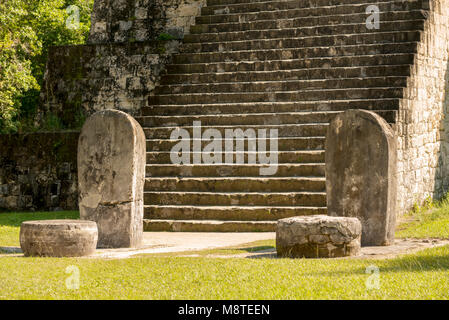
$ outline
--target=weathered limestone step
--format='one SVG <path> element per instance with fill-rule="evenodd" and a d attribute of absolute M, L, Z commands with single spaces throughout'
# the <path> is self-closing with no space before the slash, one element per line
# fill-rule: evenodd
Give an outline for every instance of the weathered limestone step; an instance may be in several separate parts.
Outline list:
<path fill-rule="evenodd" d="M 388 65 L 386 66 L 350 67 L 344 68 L 320 69 L 319 68 L 313 69 L 286 70 L 274 71 L 238 72 L 216 73 L 176 74 L 164 75 L 161 79 L 161 85 L 186 84 L 205 84 L 231 82 L 238 82 L 281 81 L 298 80 L 307 79 L 311 80 L 326 79 L 330 80 L 335 79 L 362 78 L 366 77 L 368 79 L 382 76 L 387 77 L 393 75 L 397 77 L 406 77 L 410 75 L 410 65 Z"/>
<path fill-rule="evenodd" d="M 147 116 L 137 118 L 140 123 L 145 126 L 170 127 L 193 126 L 195 121 L 201 122 L 201 126 L 237 126 L 234 130 L 244 126 L 250 126 L 291 124 L 295 123 L 300 124 L 327 124 L 339 111 L 327 111 L 323 112 L 317 111 L 312 112 L 282 113 L 271 113 L 261 114 L 257 113 L 247 114 L 223 114 L 219 117 L 212 115 L 193 115 L 171 116 Z M 391 123 L 395 121 L 397 112 L 393 110 L 377 110 L 376 113 L 383 117 L 386 121 Z"/>
<path fill-rule="evenodd" d="M 260 2 L 271 2 L 268 0 L 207 0 L 207 5 L 210 6 L 222 5 L 237 4 L 247 3 Z M 305 0 L 310 2 L 310 6 L 314 6 L 318 4 L 317 3 L 316 0 L 312 1 L 308 0 Z M 341 0 L 343 1 L 339 1 L 335 4 L 345 3 L 345 1 L 350 1 L 348 0 Z M 325 0 L 326 2 L 324 3 L 330 4 L 329 0 Z M 322 0 L 317 0 L 320 1 L 324 1 Z M 360 1 L 363 2 L 362 0 Z M 351 3 L 353 2 L 348 2 Z"/>
<path fill-rule="evenodd" d="M 170 219 L 181 220 L 185 219 L 192 220 L 220 220 L 224 221 L 228 220 L 241 221 L 271 221 L 299 215 L 302 216 L 327 214 L 327 207 L 274 207 L 264 206 L 260 207 L 256 206 L 230 206 L 226 207 L 212 206 L 145 206 L 144 210 L 146 219 Z"/>
<path fill-rule="evenodd" d="M 303 7 L 315 7 L 332 6 L 346 4 L 352 4 L 357 3 L 362 4 L 368 2 L 365 0 L 357 0 L 359 1 L 353 0 L 305 0 L 300 2 Z M 223 6 L 237 4 L 246 4 L 259 2 L 260 3 L 272 2 L 285 1 L 290 1 L 288 0 L 277 0 L 279 1 L 271 0 L 215 0 L 207 0 L 207 6 Z M 427 2 L 423 1 L 423 6 L 425 2 Z"/>
<path fill-rule="evenodd" d="M 245 22 L 257 20 L 266 20 L 308 16 L 320 16 L 350 14 L 365 13 L 367 7 L 373 3 L 366 2 L 362 3 L 352 3 L 337 5 L 332 5 L 326 4 L 322 6 L 310 5 L 307 1 L 297 0 L 295 1 L 275 1 L 238 4 L 213 6 L 206 6 L 201 9 L 201 16 L 196 18 L 196 23 L 204 24 L 228 22 Z M 423 5 L 421 0 L 414 1 L 412 0 L 404 0 L 400 1 L 393 1 L 377 2 L 376 4 L 381 12 L 402 11 L 410 11 L 423 9 Z M 241 15 L 240 21 L 236 16 Z"/>
<path fill-rule="evenodd" d="M 259 2 L 267 2 L 267 0 L 207 0 L 207 6 L 225 5 L 234 4 L 248 3 Z"/>
<path fill-rule="evenodd" d="M 277 152 L 276 154 L 279 163 L 324 163 L 325 159 L 325 155 L 324 150 L 312 151 L 291 151 Z M 170 156 L 171 152 L 168 151 L 164 152 L 147 152 L 147 164 L 168 164 L 172 163 Z M 248 152 L 244 152 L 244 162 L 248 164 Z M 237 153 L 233 152 L 233 161 L 235 162 Z M 189 158 L 193 159 L 192 158 L 194 153 L 189 153 Z M 222 157 L 224 154 L 222 152 Z"/>
<path fill-rule="evenodd" d="M 392 43 L 381 44 L 347 45 L 335 46 L 296 48 L 288 48 L 286 49 L 280 48 L 260 50 L 247 50 L 239 51 L 217 52 L 183 53 L 176 54 L 173 59 L 174 64 L 210 63 L 223 62 L 236 62 L 282 60 L 303 59 L 332 58 L 350 56 L 355 61 L 359 56 L 396 54 L 403 53 L 409 54 L 417 52 L 417 42 L 403 42 L 405 43 L 390 44 Z M 343 66 L 346 68 L 351 67 L 357 67 L 356 63 Z"/>
<path fill-rule="evenodd" d="M 206 220 L 198 221 L 200 220 L 158 220 L 144 219 L 144 231 L 149 232 L 274 232 L 276 228 L 276 221 L 228 221 Z"/>
<path fill-rule="evenodd" d="M 348 24 L 365 23 L 367 17 L 366 13 L 357 13 L 355 14 L 330 15 L 326 16 L 313 16 L 294 18 L 270 20 L 260 20 L 248 22 L 214 23 L 216 24 L 199 24 L 191 26 L 190 31 L 191 34 L 218 32 L 227 32 L 238 31 L 257 30 L 270 29 L 293 28 L 316 26 L 330 26 L 344 24 Z M 426 19 L 426 16 L 423 10 L 413 10 L 411 11 L 403 11 L 385 12 L 381 13 L 383 22 L 398 21 Z"/>
<path fill-rule="evenodd" d="M 398 110 L 399 103 L 399 99 L 382 99 L 371 99 L 362 100 L 358 99 L 350 100 L 318 101 L 275 102 L 240 103 L 216 104 L 201 104 L 179 105 L 154 105 L 142 108 L 142 112 L 143 116 L 172 116 L 189 114 L 192 115 L 196 114 L 201 115 L 212 114 L 219 115 L 223 114 L 260 113 L 291 113 L 313 111 L 343 111 L 348 109 L 383 110 Z"/>
<path fill-rule="evenodd" d="M 366 7 L 373 3 L 368 2 L 350 3 L 337 4 L 331 5 L 323 3 L 310 7 L 310 3 L 300 0 L 293 0 L 291 1 L 278 1 L 256 2 L 210 6 L 206 6 L 201 9 L 201 17 L 233 14 L 236 13 L 247 13 L 254 12 L 261 13 L 273 11 L 294 10 L 300 12 L 304 15 L 319 15 L 353 13 L 356 12 L 361 13 L 366 11 Z M 376 4 L 381 11 L 395 11 L 414 10 L 423 8 L 422 1 L 405 0 L 401 1 L 379 2 Z"/>
<path fill-rule="evenodd" d="M 286 1 L 290 2 L 293 0 L 207 0 L 207 6 L 211 7 L 212 6 L 222 6 L 242 4 L 261 3 L 270 3 L 275 2 Z M 366 0 L 361 0 L 357 1 L 353 0 L 306 0 L 300 3 L 302 4 L 307 2 L 309 5 L 305 7 L 318 7 L 336 5 L 362 3 L 366 2 Z"/>
<path fill-rule="evenodd" d="M 159 95 L 149 97 L 149 104 L 177 104 L 181 105 L 190 104 L 229 103 L 242 102 L 263 102 L 267 101 L 274 102 L 303 101 L 334 100 L 367 99 L 372 99 L 376 97 L 381 99 L 390 98 L 403 98 L 403 87 L 367 88 L 349 88 L 325 90 L 307 90 L 295 91 L 273 92 L 229 93 L 199 93 L 181 94 Z M 150 125 L 145 122 L 145 126 Z"/>
<path fill-rule="evenodd" d="M 201 122 L 201 127 L 217 129 L 220 132 L 225 134 L 229 130 L 233 130 L 235 135 L 244 129 L 260 130 L 267 129 L 278 129 L 278 135 L 281 137 L 287 137 L 311 135 L 325 132 L 327 124 L 339 111 L 314 111 L 312 112 L 271 113 L 261 114 L 257 113 L 239 114 L 223 114 L 219 117 L 212 115 L 193 115 L 171 116 L 147 116 L 138 118 L 139 122 L 145 126 L 150 128 L 146 128 L 147 138 L 152 139 L 169 139 L 172 133 L 177 135 L 182 133 L 180 129 L 186 129 L 189 133 L 193 133 L 194 122 Z M 397 111 L 391 110 L 376 110 L 376 112 L 388 122 L 393 124 L 396 118 Z M 253 131 L 257 134 L 258 131 Z"/>
<path fill-rule="evenodd" d="M 215 115 L 190 115 L 168 116 L 153 116 L 139 117 L 138 121 L 146 127 L 163 126 L 171 127 L 174 126 L 194 126 L 193 121 L 201 121 L 201 126 L 232 126 L 255 125 L 273 125 L 301 123 L 327 123 L 339 112 L 322 112 L 316 111 L 314 112 L 282 113 L 276 113 L 260 114 L 256 113 L 248 114 L 223 114 L 218 117 Z"/>
<path fill-rule="evenodd" d="M 394 87 L 406 87 L 408 77 L 387 76 L 382 77 L 347 78 L 335 79 L 312 79 L 300 80 L 264 81 L 237 82 L 198 84 L 185 84 L 163 85 L 158 86 L 153 93 L 158 94 L 176 94 L 199 93 L 214 93 L 218 92 L 222 93 L 231 92 L 268 92 L 287 91 L 319 89 L 359 88 Z"/>
<path fill-rule="evenodd" d="M 295 192 L 273 193 L 259 193 L 255 192 L 247 193 L 238 193 L 234 192 L 226 193 L 204 192 L 156 192 L 144 192 L 144 199 L 145 205 L 188 205 L 201 206 L 205 205 L 228 206 L 236 205 L 243 206 L 317 206 L 322 207 L 326 206 L 326 192 Z"/>
<path fill-rule="evenodd" d="M 145 191 L 194 191 L 198 192 L 202 191 L 207 192 L 287 192 L 310 191 L 325 192 L 325 177 L 320 177 L 260 177 L 214 177 L 190 178 L 168 177 L 154 177 L 145 179 Z"/>
<path fill-rule="evenodd" d="M 167 177 L 171 176 L 182 177 L 257 177 L 264 176 L 262 168 L 267 168 L 269 165 L 253 164 L 183 164 L 179 165 L 173 164 L 154 164 L 146 166 L 146 177 Z M 324 164 L 311 163 L 313 164 L 276 164 L 274 170 L 269 170 L 276 173 L 267 175 L 265 176 L 282 177 L 324 177 L 325 173 Z M 222 157 L 223 163 L 225 161 Z"/>
<path fill-rule="evenodd" d="M 290 38 L 307 37 L 345 35 L 350 35 L 359 33 L 368 34 L 383 32 L 395 32 L 413 30 L 423 30 L 425 20 L 408 20 L 404 21 L 396 21 L 392 22 L 380 21 L 380 29 L 367 29 L 366 22 L 355 24 L 343 24 L 328 26 L 316 26 L 289 28 L 255 30 L 226 32 L 189 34 L 184 37 L 184 43 L 191 43 L 226 42 L 247 40 L 268 39 Z"/>
<path fill-rule="evenodd" d="M 278 151 L 288 151 L 311 150 L 324 150 L 325 138 L 320 136 L 321 137 L 292 137 L 284 138 L 282 137 L 278 138 Z M 173 147 L 179 143 L 178 139 L 174 141 L 166 139 L 148 139 L 146 143 L 147 151 L 171 151 Z M 202 140 L 202 149 L 211 142 Z M 196 142 L 192 138 L 191 142 Z"/>
<path fill-rule="evenodd" d="M 265 61 L 253 61 L 206 63 L 174 64 L 167 66 L 167 72 L 171 74 L 200 73 L 246 72 L 251 71 L 271 71 L 313 68 L 329 69 L 338 67 L 359 66 L 396 65 L 410 65 L 413 63 L 414 53 L 399 53 L 397 54 L 374 54 L 359 56 L 327 57 L 296 59 L 275 60 Z"/>
<path fill-rule="evenodd" d="M 226 130 L 234 130 L 239 128 L 245 131 L 251 128 L 257 134 L 258 130 L 266 130 L 267 133 L 270 130 L 278 130 L 278 135 L 281 137 L 310 136 L 325 136 L 328 125 L 327 123 L 308 123 L 306 124 L 293 124 L 271 125 L 239 125 L 238 127 L 234 126 L 202 126 L 202 131 L 211 129 L 216 130 L 221 133 L 222 137 L 225 137 Z M 195 127 L 191 126 L 176 126 L 171 127 L 149 127 L 144 129 L 147 139 L 169 139 L 174 132 L 180 129 L 187 130 L 192 138 Z"/>
<path fill-rule="evenodd" d="M 251 40 L 245 40 L 221 42 L 186 43 L 181 47 L 180 52 L 185 53 L 206 52 L 215 51 L 213 52 L 228 51 L 255 50 L 282 48 L 316 47 L 323 46 L 333 46 L 380 43 L 396 43 L 420 41 L 420 30 L 411 30 L 409 31 L 390 32 L 364 33 L 351 34 L 328 36 L 311 36 L 307 37 Z"/>

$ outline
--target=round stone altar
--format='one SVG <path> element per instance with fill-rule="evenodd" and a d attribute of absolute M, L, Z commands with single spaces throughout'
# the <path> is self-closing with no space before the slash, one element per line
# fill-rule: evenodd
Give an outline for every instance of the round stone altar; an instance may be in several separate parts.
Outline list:
<path fill-rule="evenodd" d="M 91 255 L 95 252 L 98 239 L 98 232 L 97 225 L 94 221 L 78 220 L 47 220 L 45 221 L 28 221 L 22 223 L 20 231 L 20 244 L 25 256 L 56 257 L 78 257 Z"/>
<path fill-rule="evenodd" d="M 357 218 L 349 217 L 334 217 L 321 215 L 315 216 L 302 216 L 294 217 L 278 220 L 276 235 L 276 247 L 278 257 L 301 258 L 327 258 L 353 256 L 360 254 L 360 246 L 362 226 L 360 222 Z"/>

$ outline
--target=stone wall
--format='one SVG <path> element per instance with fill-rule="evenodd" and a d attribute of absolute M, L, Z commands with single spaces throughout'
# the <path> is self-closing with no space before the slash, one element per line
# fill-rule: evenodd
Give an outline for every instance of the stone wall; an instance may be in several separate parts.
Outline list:
<path fill-rule="evenodd" d="M 16 135 L 0 135 L 0 210 L 32 210 L 77 209 L 77 181 L 76 154 L 79 132 L 76 132 L 82 125 L 87 117 L 97 111 L 107 109 L 117 109 L 139 117 L 153 90 L 158 84 L 161 75 L 174 53 L 178 52 L 179 41 L 194 22 L 207 0 L 95 0 L 91 30 L 87 45 L 54 47 L 50 49 L 44 81 L 41 92 L 41 101 L 36 118 L 36 125 L 44 124 L 50 117 L 58 119 L 60 127 L 75 131 L 54 133 L 39 133 Z"/>
<path fill-rule="evenodd" d="M 400 213 L 411 208 L 415 204 L 420 204 L 427 198 L 440 198 L 449 188 L 449 121 L 445 116 L 449 111 L 449 0 L 429 0 L 429 16 L 426 22 L 417 51 L 408 84 L 404 91 L 404 98 L 401 102 L 396 127 L 398 138 L 398 207 Z"/>
<path fill-rule="evenodd" d="M 123 111 L 135 116 L 140 115 L 141 108 L 148 103 L 148 97 L 158 83 L 162 71 L 179 45 L 179 41 L 155 41 L 143 43 L 109 44 L 95 45 L 71 46 L 54 47 L 50 49 L 47 68 L 41 92 L 41 103 L 36 121 L 38 125 L 43 122 L 50 116 L 56 116 L 61 120 L 63 128 L 74 129 L 80 128 L 85 118 L 96 111 L 107 109 L 115 109 Z"/>
<path fill-rule="evenodd" d="M 89 39 L 89 43 L 108 43 L 127 42 L 156 40 L 163 33 L 169 34 L 178 39 L 182 38 L 184 34 L 189 33 L 190 26 L 195 23 L 195 17 L 199 15 L 202 7 L 206 5 L 206 0 L 95 0 L 91 29 Z"/>
<path fill-rule="evenodd" d="M 54 47 L 50 49 L 45 77 L 41 92 L 41 101 L 35 121 L 37 126 L 47 122 L 50 117 L 59 119 L 61 127 L 67 129 L 79 129 L 87 116 L 104 109 L 117 109 L 135 116 L 140 115 L 141 108 L 147 105 L 149 96 L 158 84 L 161 75 L 174 53 L 178 52 L 180 42 L 172 38 L 181 39 L 201 12 L 201 7 L 206 4 L 206 0 L 96 0 L 93 8 L 91 28 L 88 45 Z M 172 36 L 167 38 L 164 32 Z"/>
<path fill-rule="evenodd" d="M 0 135 L 0 183 L 0 210 L 77 210 L 78 197 L 77 190 L 77 148 L 79 132 L 66 132 L 64 133 L 38 133 L 15 135 Z"/>

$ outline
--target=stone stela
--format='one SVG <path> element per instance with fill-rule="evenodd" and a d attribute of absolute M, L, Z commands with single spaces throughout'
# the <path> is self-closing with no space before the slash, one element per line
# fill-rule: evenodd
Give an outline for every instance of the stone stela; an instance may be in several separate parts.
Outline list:
<path fill-rule="evenodd" d="M 395 133 L 387 122 L 376 114 L 372 112 L 361 110 L 349 110 L 338 115 L 331 121 L 326 140 L 326 186 L 328 210 L 328 214 L 332 216 L 358 217 L 362 224 L 362 246 L 374 246 L 389 245 L 394 242 L 394 236 L 396 220 L 396 206 L 397 184 L 396 170 L 397 160 L 397 145 Z"/>
<path fill-rule="evenodd" d="M 97 222 L 98 228 L 98 246 L 104 248 L 137 247 L 141 244 L 143 229 L 143 189 L 145 173 L 145 135 L 139 124 L 130 116 L 124 112 L 113 110 L 99 111 L 89 118 L 84 125 L 79 139 L 78 152 L 79 205 L 81 219 L 89 220 Z"/>

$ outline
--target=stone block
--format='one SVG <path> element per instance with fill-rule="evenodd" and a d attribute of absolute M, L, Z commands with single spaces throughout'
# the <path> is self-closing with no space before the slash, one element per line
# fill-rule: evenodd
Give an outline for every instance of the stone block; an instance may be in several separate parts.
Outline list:
<path fill-rule="evenodd" d="M 124 112 L 113 110 L 104 110 L 96 113 L 87 119 L 80 136 L 78 150 L 79 205 L 81 218 L 97 222 L 99 234 L 98 246 L 105 248 L 138 247 L 141 243 L 143 228 L 143 187 L 145 175 L 146 155 L 145 136 L 143 130 L 136 120 Z"/>
<path fill-rule="evenodd" d="M 328 214 L 334 216 L 355 217 L 359 218 L 363 226 L 362 239 L 362 246 L 391 245 L 394 241 L 396 214 L 397 182 L 396 178 L 397 152 L 396 136 L 389 124 L 382 118 L 373 112 L 361 110 L 349 110 L 338 115 L 331 121 L 326 138 L 326 186 Z"/>
<path fill-rule="evenodd" d="M 98 234 L 96 223 L 91 221 L 73 220 L 47 220 L 45 221 L 30 221 L 22 223 L 20 231 L 20 244 L 25 256 L 62 257 L 78 257 L 91 255 L 95 252 L 97 244 Z"/>
<path fill-rule="evenodd" d="M 360 254 L 360 243 L 362 228 L 360 221 L 356 218 L 338 217 L 334 217 L 322 215 L 314 216 L 302 216 L 294 217 L 278 220 L 276 232 L 276 246 L 278 257 L 301 258 L 328 258 L 354 256 Z"/>

